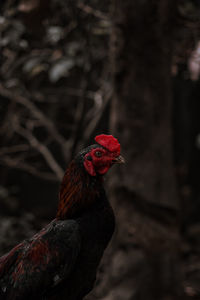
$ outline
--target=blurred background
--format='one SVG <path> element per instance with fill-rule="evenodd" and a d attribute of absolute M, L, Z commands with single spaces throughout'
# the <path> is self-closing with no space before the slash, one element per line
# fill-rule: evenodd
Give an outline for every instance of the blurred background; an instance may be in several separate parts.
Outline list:
<path fill-rule="evenodd" d="M 85 1 L 73 0 L 7 0 L 0 2 L 0 186 L 0 251 L 1 255 L 23 239 L 29 237 L 54 218 L 57 206 L 59 185 L 67 165 L 74 155 L 83 147 L 93 142 L 94 136 L 100 133 L 112 134 L 119 139 L 127 165 L 112 170 L 107 177 L 106 186 L 117 220 L 116 232 L 105 254 L 100 267 L 95 289 L 85 299 L 118 300 L 157 300 L 200 299 L 200 80 L 200 0 L 125 0 L 91 0 Z"/>

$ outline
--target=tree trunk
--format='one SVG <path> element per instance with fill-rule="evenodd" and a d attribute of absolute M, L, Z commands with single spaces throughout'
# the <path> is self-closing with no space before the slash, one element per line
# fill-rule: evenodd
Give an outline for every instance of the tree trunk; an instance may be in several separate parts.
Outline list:
<path fill-rule="evenodd" d="M 113 70 L 114 93 L 112 110 L 111 125 L 122 146 L 122 150 L 127 162 L 116 179 L 114 186 L 120 187 L 114 192 L 114 203 L 118 227 L 117 234 L 113 242 L 113 255 L 109 271 L 112 289 L 108 297 L 102 299 L 139 299 L 150 300 L 183 299 L 181 292 L 180 263 L 179 265 L 180 250 L 178 213 L 179 207 L 176 191 L 172 152 L 172 135 L 171 128 L 172 108 L 171 65 L 173 49 L 173 36 L 174 18 L 176 10 L 176 2 L 171 0 L 153 1 L 129 0 L 125 1 L 113 0 L 112 5 L 112 12 L 114 24 L 111 39 L 111 59 Z M 124 296 L 120 298 L 120 293 Z"/>

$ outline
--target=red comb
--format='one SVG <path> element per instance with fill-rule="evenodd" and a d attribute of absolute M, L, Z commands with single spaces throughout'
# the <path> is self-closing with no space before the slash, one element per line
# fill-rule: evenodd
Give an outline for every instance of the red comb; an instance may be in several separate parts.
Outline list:
<path fill-rule="evenodd" d="M 111 152 L 116 152 L 116 154 L 120 155 L 120 145 L 117 139 L 115 138 L 111 135 L 108 135 L 102 134 L 97 136 L 96 135 L 95 140 L 96 142 Z"/>

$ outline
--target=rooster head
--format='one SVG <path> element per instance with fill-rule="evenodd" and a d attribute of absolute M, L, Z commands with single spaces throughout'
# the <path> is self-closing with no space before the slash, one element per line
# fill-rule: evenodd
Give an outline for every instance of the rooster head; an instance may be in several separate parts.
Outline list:
<path fill-rule="evenodd" d="M 110 135 L 109 135 L 102 134 L 95 137 L 95 140 L 97 144 L 91 146 L 85 149 L 82 154 L 83 160 L 83 164 L 86 171 L 92 176 L 100 175 L 104 175 L 110 168 L 113 164 L 118 163 L 125 163 L 124 159 L 120 154 L 120 145 L 117 139 Z"/>

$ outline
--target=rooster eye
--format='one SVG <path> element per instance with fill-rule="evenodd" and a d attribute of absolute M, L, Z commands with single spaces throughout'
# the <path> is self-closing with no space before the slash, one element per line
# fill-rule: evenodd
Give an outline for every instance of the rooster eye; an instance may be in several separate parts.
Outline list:
<path fill-rule="evenodd" d="M 96 157 L 101 157 L 102 156 L 102 152 L 98 151 L 96 151 L 95 154 Z"/>

